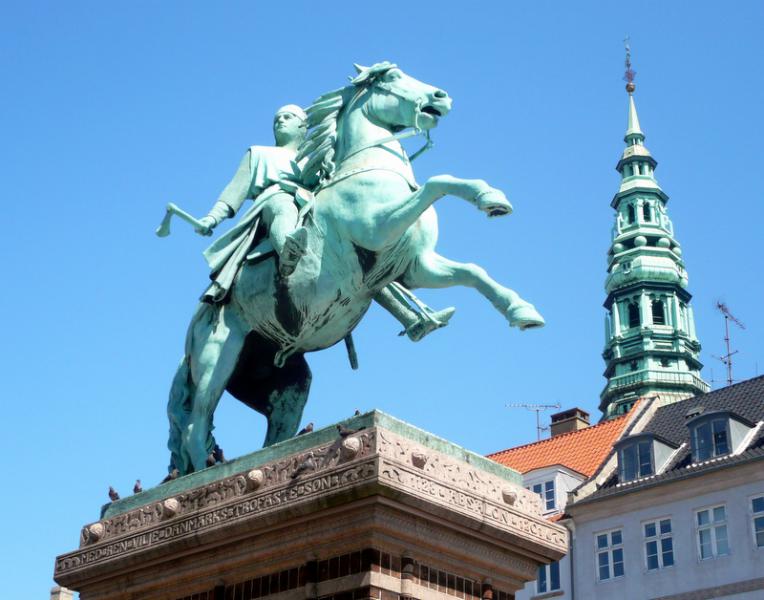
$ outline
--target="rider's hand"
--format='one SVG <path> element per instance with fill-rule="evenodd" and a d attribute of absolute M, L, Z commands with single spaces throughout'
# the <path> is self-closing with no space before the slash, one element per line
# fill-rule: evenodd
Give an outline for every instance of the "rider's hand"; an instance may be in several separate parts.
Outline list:
<path fill-rule="evenodd" d="M 208 215 L 199 220 L 200 226 L 195 228 L 196 232 L 204 236 L 210 236 L 213 230 L 217 223 L 214 217 Z"/>

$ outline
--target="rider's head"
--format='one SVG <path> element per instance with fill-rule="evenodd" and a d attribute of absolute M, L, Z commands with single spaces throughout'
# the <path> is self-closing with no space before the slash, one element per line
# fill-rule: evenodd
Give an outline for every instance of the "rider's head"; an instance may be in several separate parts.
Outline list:
<path fill-rule="evenodd" d="M 277 111 L 274 117 L 273 128 L 277 146 L 291 146 L 296 147 L 304 140 L 307 128 L 307 116 L 304 110 L 296 105 L 291 104 L 282 107 Z"/>

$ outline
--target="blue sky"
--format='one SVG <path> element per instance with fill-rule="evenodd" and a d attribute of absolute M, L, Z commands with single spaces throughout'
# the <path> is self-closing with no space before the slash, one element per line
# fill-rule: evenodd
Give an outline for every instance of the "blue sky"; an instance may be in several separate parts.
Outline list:
<path fill-rule="evenodd" d="M 283 6 L 262 2 L 16 2 L 0 7 L 0 114 L 5 282 L 2 307 L 6 343 L 0 349 L 6 431 L 3 557 L 2 589 L 7 597 L 44 598 L 50 586 L 54 555 L 76 547 L 80 525 L 96 519 L 110 484 L 126 495 L 137 477 L 148 487 L 162 479 L 167 461 L 165 403 L 170 380 L 181 353 L 185 329 L 207 276 L 201 253 L 207 242 L 178 223 L 169 239 L 152 235 L 168 200 L 202 216 L 213 203 L 248 145 L 269 143 L 272 112 L 285 102 L 306 105 L 319 94 L 343 85 L 355 62 L 395 61 L 411 75 L 449 91 L 454 109 L 433 133 L 437 146 L 415 163 L 418 180 L 440 173 L 483 178 L 506 192 L 516 208 L 513 216 L 490 221 L 464 202 L 449 197 L 438 202 L 442 255 L 478 264 L 536 304 L 549 322 L 543 331 L 516 332 L 474 291 L 457 289 L 421 293 L 432 307 L 457 306 L 451 326 L 416 345 L 396 336 L 397 323 L 374 307 L 354 334 L 362 368 L 351 372 L 342 345 L 308 357 L 315 378 L 304 420 L 326 425 L 360 410 L 378 408 L 483 454 L 536 439 L 534 413 L 504 407 L 508 403 L 554 403 L 585 408 L 596 418 L 603 371 L 605 257 L 613 218 L 609 203 L 618 186 L 617 164 L 626 125 L 622 38 L 631 35 L 639 113 L 686 260 L 707 379 L 722 383 L 723 323 L 713 304 L 723 298 L 748 329 L 734 332 L 736 378 L 748 378 L 764 370 L 761 250 L 764 184 L 760 29 L 764 23 L 764 3 L 752 2 L 553 3 L 549 2 L 439 3 L 293 3 Z M 230 457 L 260 448 L 266 420 L 227 396 L 216 414 L 216 435 Z"/>

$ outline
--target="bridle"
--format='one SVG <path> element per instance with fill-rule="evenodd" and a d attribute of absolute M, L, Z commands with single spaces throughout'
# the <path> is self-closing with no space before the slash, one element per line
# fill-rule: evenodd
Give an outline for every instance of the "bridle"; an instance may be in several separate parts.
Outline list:
<path fill-rule="evenodd" d="M 402 132 L 381 138 L 353 149 L 344 155 L 343 161 L 367 149 L 383 145 L 393 141 L 397 141 L 421 135 L 426 139 L 422 147 L 407 158 L 410 164 L 423 153 L 431 148 L 434 144 L 430 136 L 429 130 L 422 129 L 419 125 L 419 121 L 424 101 L 420 96 L 416 96 L 395 89 L 386 82 L 380 80 L 380 76 L 388 71 L 385 71 L 359 87 L 348 105 L 348 109 L 355 104 L 366 91 L 370 91 L 375 86 L 400 99 L 414 103 L 415 107 L 413 130 Z"/>

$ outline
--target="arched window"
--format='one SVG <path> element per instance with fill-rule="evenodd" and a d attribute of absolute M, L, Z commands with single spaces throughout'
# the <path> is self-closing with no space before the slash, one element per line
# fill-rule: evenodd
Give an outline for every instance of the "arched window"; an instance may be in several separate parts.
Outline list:
<path fill-rule="evenodd" d="M 628 320 L 629 328 L 634 328 L 640 326 L 640 315 L 638 303 L 632 302 L 628 303 Z"/>
<path fill-rule="evenodd" d="M 653 221 L 652 220 L 651 208 L 648 203 L 644 203 L 642 209 L 643 207 L 643 220 L 647 222 Z"/>
<path fill-rule="evenodd" d="M 636 219 L 635 210 L 633 205 L 629 205 L 628 208 L 628 221 L 629 225 L 634 223 Z"/>
<path fill-rule="evenodd" d="M 664 304 L 662 300 L 657 299 L 652 301 L 652 318 L 653 324 L 658 325 L 664 325 L 666 324 Z"/>

